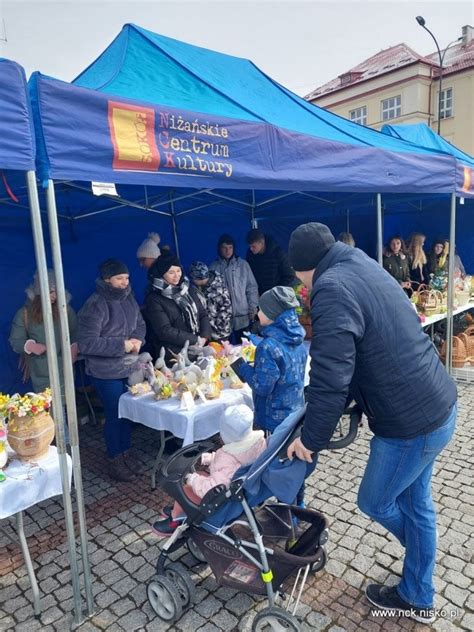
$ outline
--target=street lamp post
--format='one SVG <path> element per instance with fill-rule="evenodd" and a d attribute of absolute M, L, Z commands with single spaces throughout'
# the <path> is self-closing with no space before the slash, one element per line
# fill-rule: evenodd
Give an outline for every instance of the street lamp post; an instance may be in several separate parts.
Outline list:
<path fill-rule="evenodd" d="M 448 49 L 452 44 L 457 42 L 463 38 L 458 38 L 449 43 L 443 51 L 442 53 L 435 37 L 431 30 L 426 27 L 425 19 L 421 16 L 417 16 L 416 19 L 417 23 L 428 32 L 434 41 L 437 49 L 439 60 L 439 82 L 438 105 L 438 117 L 437 132 L 440 136 L 441 114 L 442 90 L 443 68 L 443 64 L 445 55 Z"/>

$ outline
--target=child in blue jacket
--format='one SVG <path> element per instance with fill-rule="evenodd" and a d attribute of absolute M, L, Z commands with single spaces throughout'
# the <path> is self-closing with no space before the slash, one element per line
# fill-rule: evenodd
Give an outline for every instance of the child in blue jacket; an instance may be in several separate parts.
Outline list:
<path fill-rule="evenodd" d="M 297 317 L 296 310 L 299 304 L 293 289 L 289 287 L 277 286 L 260 295 L 258 318 L 262 327 L 263 340 L 256 347 L 254 368 L 241 359 L 231 365 L 240 378 L 247 382 L 252 390 L 254 405 L 254 419 L 256 426 L 271 433 L 290 414 L 304 405 L 304 377 L 308 355 L 303 344 L 305 332 Z M 304 483 L 297 494 L 296 503 L 304 508 Z"/>
<path fill-rule="evenodd" d="M 249 384 L 253 392 L 255 424 L 260 428 L 272 432 L 292 412 L 304 405 L 304 379 L 307 356 L 303 343 L 305 333 L 297 318 L 296 309 L 299 305 L 293 289 L 289 287 L 277 286 L 260 296 L 258 317 L 262 328 L 263 340 L 258 344 L 255 355 L 254 367 L 242 361 L 232 365 L 239 376 Z"/>

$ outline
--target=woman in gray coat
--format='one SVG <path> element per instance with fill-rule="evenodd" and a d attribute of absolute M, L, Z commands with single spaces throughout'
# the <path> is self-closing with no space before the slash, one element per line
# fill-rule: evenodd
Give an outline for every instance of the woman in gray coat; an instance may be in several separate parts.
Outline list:
<path fill-rule="evenodd" d="M 80 352 L 85 358 L 86 370 L 104 405 L 105 415 L 104 435 L 109 461 L 109 473 L 112 478 L 119 481 L 130 481 L 135 473 L 139 473 L 139 464 L 130 456 L 131 438 L 131 420 L 118 418 L 118 404 L 120 397 L 126 390 L 126 382 L 133 363 L 129 362 L 129 354 L 134 353 L 138 354 L 145 338 L 145 324 L 130 286 L 128 267 L 123 263 L 114 259 L 108 259 L 99 266 L 100 276 L 96 281 L 96 291 L 87 301 L 79 313 L 79 325 L 78 340 Z"/>
<path fill-rule="evenodd" d="M 232 340 L 235 344 L 240 342 L 244 331 L 248 329 L 257 312 L 258 306 L 258 288 L 255 278 L 247 261 L 235 255 L 235 241 L 230 235 L 224 234 L 219 238 L 217 247 L 218 259 L 211 264 L 210 270 L 216 271 L 223 275 L 231 297 L 233 318 L 232 323 L 233 335 Z"/>
<path fill-rule="evenodd" d="M 13 351 L 21 355 L 20 364 L 24 374 L 24 382 L 31 378 L 34 392 L 41 392 L 50 385 L 47 357 L 46 341 L 41 302 L 39 279 L 36 272 L 33 282 L 26 290 L 27 300 L 24 306 L 17 311 L 12 324 L 9 341 Z M 57 353 L 60 367 L 62 367 L 62 354 L 58 307 L 57 307 L 56 284 L 53 270 L 48 270 L 48 278 L 52 308 Z M 73 363 L 77 356 L 76 330 L 77 326 L 76 314 L 69 304 L 67 310 L 71 343 L 71 351 Z M 62 370 L 60 374 L 61 389 L 64 393 Z M 69 302 L 70 296 L 67 292 L 67 298 Z"/>

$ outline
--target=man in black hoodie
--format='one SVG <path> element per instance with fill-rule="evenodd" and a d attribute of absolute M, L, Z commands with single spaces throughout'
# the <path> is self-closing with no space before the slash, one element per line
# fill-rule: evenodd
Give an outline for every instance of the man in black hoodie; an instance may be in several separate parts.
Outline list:
<path fill-rule="evenodd" d="M 258 229 L 251 229 L 247 235 L 247 243 L 249 247 L 246 258 L 251 268 L 258 285 L 259 295 L 277 286 L 294 286 L 297 282 L 294 273 L 283 250 L 275 243 L 273 239 Z"/>

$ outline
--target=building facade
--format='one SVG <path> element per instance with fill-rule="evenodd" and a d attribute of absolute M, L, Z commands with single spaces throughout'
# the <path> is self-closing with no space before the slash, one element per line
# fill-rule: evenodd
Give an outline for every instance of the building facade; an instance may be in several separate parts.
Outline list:
<path fill-rule="evenodd" d="M 423 58 L 405 44 L 399 44 L 380 52 L 333 80 L 317 88 L 305 97 L 308 101 L 360 124 L 379 129 L 385 124 L 424 123 L 438 131 L 438 111 L 440 68 L 437 52 Z M 444 57 L 440 109 L 440 133 L 448 141 L 469 154 L 474 155 L 474 30 L 472 26 L 465 26 L 459 39 L 447 47 Z"/>

